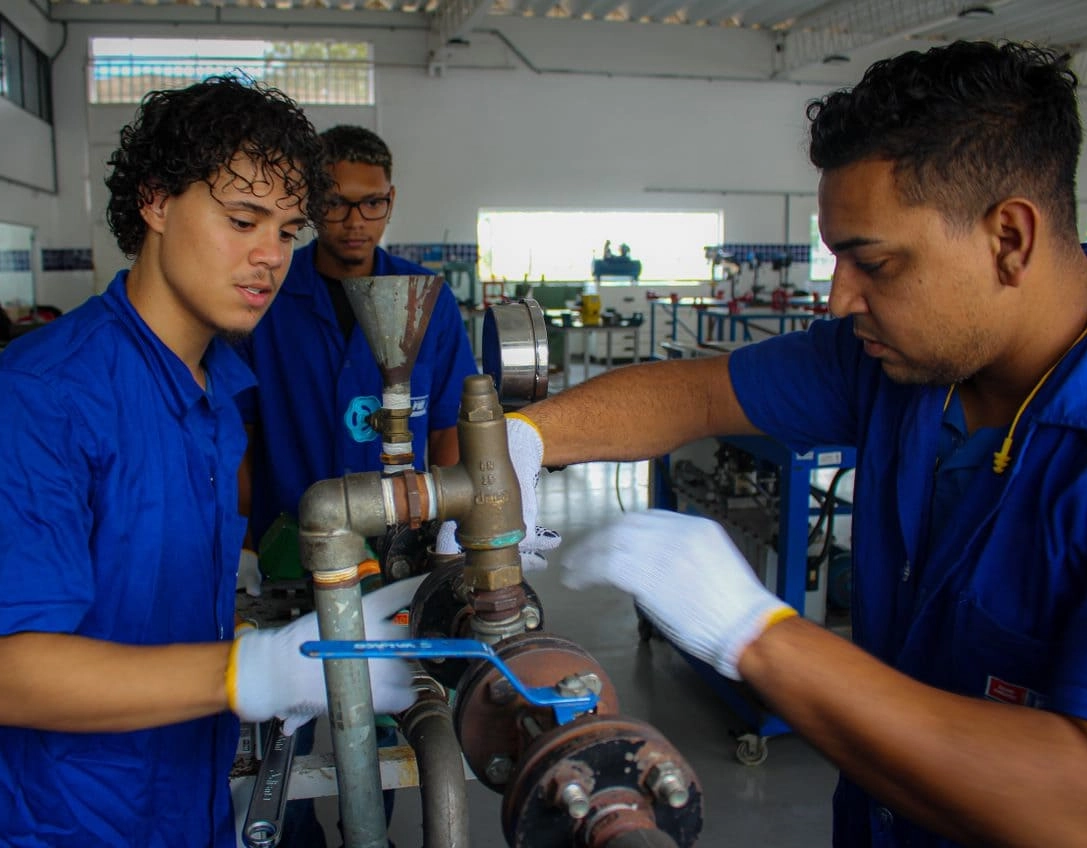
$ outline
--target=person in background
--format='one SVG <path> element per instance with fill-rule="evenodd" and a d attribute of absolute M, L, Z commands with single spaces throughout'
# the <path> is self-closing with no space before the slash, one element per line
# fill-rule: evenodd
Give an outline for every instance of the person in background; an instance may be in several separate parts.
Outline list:
<path fill-rule="evenodd" d="M 241 411 L 254 436 L 247 462 L 251 488 L 249 537 L 255 546 L 280 514 L 294 515 L 303 492 L 315 482 L 353 472 L 381 470 L 382 439 L 365 422 L 365 412 L 381 406 L 383 380 L 362 328 L 358 325 L 341 280 L 366 276 L 433 274 L 428 269 L 389 254 L 379 246 L 394 207 L 396 191 L 392 181 L 392 155 L 384 142 L 367 128 L 337 125 L 321 134 L 326 166 L 333 183 L 325 216 L 318 228 L 316 239 L 298 251 L 278 300 L 240 350 L 257 377 L 257 388 L 245 396 Z M 416 468 L 454 464 L 459 460 L 456 426 L 463 380 L 478 371 L 457 302 L 449 286 L 441 287 L 411 375 L 413 448 Z"/>
<path fill-rule="evenodd" d="M 239 514 L 237 472 L 247 440 L 234 398 L 253 378 L 225 339 L 249 334 L 273 301 L 289 268 L 294 240 L 310 216 L 317 216 L 328 183 L 315 130 L 296 105 L 277 90 L 220 76 L 183 89 L 148 93 L 110 161 L 108 222 L 132 267 L 117 274 L 105 293 L 8 346 L 0 357 L 0 522 L 8 542 L 0 548 L 0 577 L 6 596 L 0 608 L 0 844 L 15 846 L 234 847 L 235 833 L 228 778 L 238 742 L 238 717 L 255 721 L 281 716 L 288 731 L 326 708 L 322 663 L 302 658 L 297 647 L 318 634 L 313 614 L 277 630 L 234 629 L 235 579 L 246 519 Z M 374 664 L 375 703 L 387 711 L 406 708 L 413 701 L 407 664 Z M 369 619 L 376 622 L 406 602 L 396 586 L 368 598 Z"/>
<path fill-rule="evenodd" d="M 721 527 L 708 519 L 653 510 L 626 516 L 564 552 L 564 580 L 574 588 L 606 583 L 627 590 L 670 641 L 733 680 L 744 680 L 770 707 L 842 770 L 834 802 L 835 846 L 1083 846 L 1087 832 L 1087 394 L 1087 262 L 1077 236 L 1075 174 L 1082 141 L 1075 77 L 1064 58 L 1028 45 L 960 42 L 875 63 L 854 88 L 833 93 L 809 105 L 811 162 L 821 171 L 818 200 L 821 236 L 836 256 L 829 319 L 719 357 L 653 363 L 618 369 L 522 410 L 510 423 L 511 455 L 523 481 L 544 465 L 660 456 L 696 439 L 726 434 L 767 434 L 801 453 L 818 444 L 854 444 L 857 456 L 853 510 L 853 644 L 801 617 L 762 585 Z M 526 525 L 535 524 L 534 499 L 526 500 Z"/>

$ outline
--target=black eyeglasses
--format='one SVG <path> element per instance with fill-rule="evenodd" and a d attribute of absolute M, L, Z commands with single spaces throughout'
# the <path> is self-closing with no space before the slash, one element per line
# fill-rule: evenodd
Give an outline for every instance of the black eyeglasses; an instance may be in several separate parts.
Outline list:
<path fill-rule="evenodd" d="M 370 221 L 384 220 L 388 215 L 391 207 L 391 193 L 387 195 L 364 198 L 357 201 L 350 201 L 341 197 L 334 197 L 330 199 L 325 213 L 325 220 L 334 223 L 345 222 L 350 216 L 352 211 L 357 209 L 362 219 Z"/>

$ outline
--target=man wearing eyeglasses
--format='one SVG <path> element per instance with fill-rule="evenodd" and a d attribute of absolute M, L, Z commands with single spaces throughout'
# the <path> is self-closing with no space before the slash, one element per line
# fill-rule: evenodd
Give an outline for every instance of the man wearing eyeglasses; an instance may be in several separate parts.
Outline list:
<path fill-rule="evenodd" d="M 243 509 L 249 505 L 248 546 L 256 548 L 266 533 L 275 540 L 293 534 L 298 501 L 312 483 L 348 473 L 381 470 L 381 439 L 367 423 L 367 415 L 381 405 L 383 381 L 367 340 L 354 315 L 341 280 L 369 276 L 433 274 L 431 270 L 392 255 L 379 246 L 394 207 L 396 191 L 392 183 L 392 155 L 383 140 L 365 128 L 339 125 L 321 134 L 326 165 L 334 184 L 317 238 L 296 252 L 277 300 L 240 349 L 257 378 L 257 388 L 240 400 L 242 415 L 250 431 L 250 445 L 240 474 Z M 411 375 L 411 425 L 416 468 L 454 464 L 460 459 L 455 428 L 464 377 L 478 372 L 456 299 L 448 286 L 441 287 Z M 312 802 L 290 802 L 285 823 L 292 844 L 316 844 Z M 303 576 L 299 563 L 275 566 L 279 577 Z M 241 570 L 254 574 L 255 555 L 244 551 Z M 306 747 L 312 739 L 312 726 L 300 732 L 299 745 Z"/>
<path fill-rule="evenodd" d="M 381 438 L 366 424 L 366 413 L 381 405 L 382 377 L 340 281 L 363 276 L 432 274 L 430 270 L 390 254 L 379 246 L 396 199 L 390 150 L 377 135 L 361 127 L 337 126 L 322 133 L 326 164 L 334 183 L 326 217 L 313 242 L 297 251 L 279 298 L 244 345 L 243 354 L 256 375 L 259 387 L 241 403 L 244 418 L 253 430 L 247 464 L 251 472 L 250 539 L 255 545 L 281 513 L 294 515 L 301 496 L 313 482 L 350 473 L 381 469 Z M 455 428 L 463 379 L 478 371 L 455 297 L 448 287 L 441 288 L 413 370 L 411 425 L 416 467 L 455 464 L 459 457 Z"/>

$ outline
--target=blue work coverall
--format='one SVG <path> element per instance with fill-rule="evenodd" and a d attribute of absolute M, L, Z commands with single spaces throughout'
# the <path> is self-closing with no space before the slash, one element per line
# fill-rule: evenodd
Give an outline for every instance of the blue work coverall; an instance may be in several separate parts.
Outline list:
<path fill-rule="evenodd" d="M 1066 356 L 1027 407 L 1015 431 L 1009 467 L 999 476 L 986 464 L 969 480 L 954 513 L 930 542 L 929 526 L 937 453 L 948 386 L 898 385 L 885 376 L 878 361 L 865 355 L 848 319 L 815 322 L 807 332 L 790 333 L 733 352 L 728 369 L 742 408 L 755 426 L 801 453 L 820 443 L 856 445 L 857 459 L 853 513 L 853 641 L 880 660 L 922 682 L 955 693 L 1087 717 L 1087 456 L 1087 344 L 1080 344 Z M 955 844 L 922 829 L 868 795 L 843 775 L 835 796 L 834 845 L 943 848 Z"/>
<path fill-rule="evenodd" d="M 0 522 L 6 541 L 0 548 L 0 636 L 29 631 L 68 634 L 138 646 L 232 640 L 237 563 L 245 526 L 238 510 L 237 472 L 245 447 L 245 432 L 233 397 L 253 379 L 230 345 L 214 339 L 203 360 L 211 391 L 201 391 L 186 365 L 155 336 L 129 303 L 122 271 L 103 294 L 10 345 L 0 359 Z M 68 733 L 0 726 L 0 845 L 20 848 L 70 846 L 85 848 L 234 848 L 235 834 L 228 779 L 238 740 L 238 721 L 228 713 L 136 732 Z"/>

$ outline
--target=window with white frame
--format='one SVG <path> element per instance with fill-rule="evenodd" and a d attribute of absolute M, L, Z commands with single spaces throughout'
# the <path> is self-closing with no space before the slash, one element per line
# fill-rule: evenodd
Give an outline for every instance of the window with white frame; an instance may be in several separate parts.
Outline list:
<path fill-rule="evenodd" d="M 4 17 L 0 15 L 0 95 L 44 121 L 52 124 L 51 71 L 49 59 Z"/>
<path fill-rule="evenodd" d="M 481 280 L 587 280 L 593 277 L 593 260 L 604 258 L 605 242 L 616 257 L 624 246 L 629 247 L 629 258 L 641 263 L 639 282 L 651 281 L 695 282 L 709 279 L 711 270 L 705 254 L 705 246 L 720 243 L 723 235 L 723 213 L 719 211 L 588 211 L 483 210 L 478 215 L 479 264 Z"/>
<path fill-rule="evenodd" d="M 139 102 L 147 91 L 185 87 L 214 75 L 235 75 L 248 77 L 279 89 L 300 104 L 345 105 L 370 105 L 374 104 L 372 45 L 366 42 L 311 41 L 307 42 L 215 39 L 119 38 L 91 38 L 88 75 L 89 102 L 99 104 Z"/>

